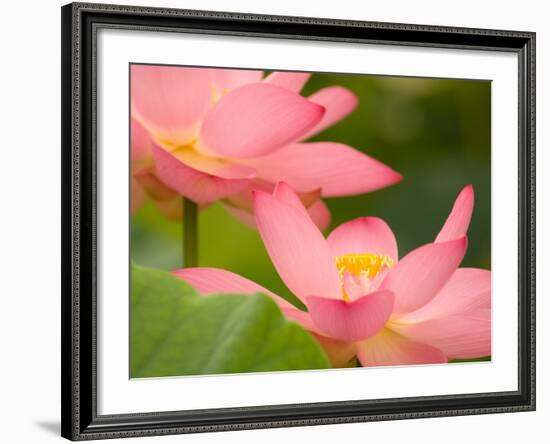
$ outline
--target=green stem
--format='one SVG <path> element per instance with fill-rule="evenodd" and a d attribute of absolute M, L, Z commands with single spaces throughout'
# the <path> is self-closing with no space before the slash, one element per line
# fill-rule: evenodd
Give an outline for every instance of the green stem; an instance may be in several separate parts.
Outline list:
<path fill-rule="evenodd" d="M 182 198 L 183 212 L 183 263 L 184 267 L 196 267 L 198 264 L 198 205 L 194 202 L 184 197 Z"/>

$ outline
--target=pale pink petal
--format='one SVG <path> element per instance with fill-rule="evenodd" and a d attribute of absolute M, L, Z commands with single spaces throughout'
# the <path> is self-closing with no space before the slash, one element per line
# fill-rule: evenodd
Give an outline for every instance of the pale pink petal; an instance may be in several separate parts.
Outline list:
<path fill-rule="evenodd" d="M 392 291 L 395 295 L 394 317 L 398 317 L 410 312 L 414 311 L 427 304 L 447 282 L 458 267 L 464 256 L 467 246 L 467 238 L 464 236 L 456 240 L 445 242 L 428 244 L 418 248 L 409 253 L 391 269 L 379 288 Z"/>
<path fill-rule="evenodd" d="M 380 270 L 380 271 L 377 275 L 370 279 L 369 283 L 368 284 L 368 288 L 372 291 L 379 289 L 382 282 L 383 282 L 387 275 L 391 270 L 391 268 L 385 267 Z"/>
<path fill-rule="evenodd" d="M 256 283 L 246 278 L 232 272 L 223 269 L 213 268 L 195 267 L 197 268 L 185 268 L 176 270 L 171 273 L 187 282 L 201 294 L 206 295 L 221 293 L 229 293 L 252 294 L 260 293 L 265 294 L 272 298 L 280 307 L 287 308 L 295 308 L 292 304 Z"/>
<path fill-rule="evenodd" d="M 286 307 L 281 307 L 281 311 L 286 318 L 299 324 L 307 330 L 313 333 L 321 334 L 320 330 L 315 324 L 312 319 L 309 313 L 298 309 L 292 306 Z"/>
<path fill-rule="evenodd" d="M 142 207 L 146 200 L 146 195 L 141 186 L 132 176 L 131 183 L 131 214 L 135 213 Z"/>
<path fill-rule="evenodd" d="M 313 335 L 325 352 L 333 368 L 356 367 L 356 363 L 354 358 L 356 353 L 356 344 L 353 342 L 348 342 L 340 341 L 315 333 Z"/>
<path fill-rule="evenodd" d="M 449 362 L 442 351 L 429 345 L 410 340 L 386 328 L 375 336 L 363 341 L 357 345 L 357 356 L 363 367 L 379 366 L 433 364 Z"/>
<path fill-rule="evenodd" d="M 213 85 L 216 89 L 215 93 L 222 97 L 228 92 L 239 87 L 252 83 L 260 82 L 263 77 L 263 71 L 239 69 L 211 69 L 211 79 Z"/>
<path fill-rule="evenodd" d="M 278 198 L 287 204 L 294 205 L 298 210 L 308 214 L 315 224 L 322 230 L 328 227 L 331 217 L 330 212 L 324 203 L 319 199 L 320 195 L 320 190 L 315 190 L 298 194 L 293 191 L 288 185 L 281 183 L 276 185 L 264 183 L 254 179 L 250 184 L 248 189 L 236 195 L 230 196 L 224 203 L 224 207 L 227 212 L 243 223 L 251 227 L 256 227 L 255 221 L 253 215 L 252 192 L 256 190 L 271 192 Z"/>
<path fill-rule="evenodd" d="M 130 151 L 132 163 L 133 162 L 143 161 L 151 157 L 152 147 L 152 143 L 149 135 L 145 129 L 134 119 L 131 119 L 131 136 Z"/>
<path fill-rule="evenodd" d="M 389 319 L 392 312 L 394 300 L 393 294 L 388 291 L 380 291 L 368 294 L 352 302 L 313 296 L 307 297 L 306 302 L 310 316 L 315 324 L 324 335 L 343 341 L 359 341 L 374 335 L 381 330 Z"/>
<path fill-rule="evenodd" d="M 156 176 L 154 172 L 151 168 L 147 168 L 140 171 L 133 175 L 134 180 L 140 185 L 148 197 L 157 202 L 163 202 L 172 201 L 180 195 L 162 183 Z"/>
<path fill-rule="evenodd" d="M 370 290 L 361 284 L 361 278 L 356 278 L 352 273 L 345 272 L 343 276 L 343 284 L 344 290 L 347 296 L 348 300 L 354 301 L 364 296 L 364 295 Z"/>
<path fill-rule="evenodd" d="M 196 170 L 184 164 L 170 153 L 163 149 L 155 146 L 153 149 L 153 156 L 155 164 L 155 171 L 156 175 L 165 185 L 186 197 L 199 204 L 209 204 L 219 199 L 241 191 L 247 188 L 250 178 L 243 178 L 227 179 L 219 177 Z"/>
<path fill-rule="evenodd" d="M 436 242 L 442 242 L 455 239 L 466 234 L 470 223 L 474 205 L 474 191 L 472 185 L 469 185 L 460 192 L 446 221 L 439 233 L 435 241 Z"/>
<path fill-rule="evenodd" d="M 170 152 L 174 157 L 189 167 L 201 172 L 211 175 L 226 179 L 251 179 L 255 177 L 256 173 L 253 168 L 228 161 L 206 156 L 192 149 L 178 149 Z"/>
<path fill-rule="evenodd" d="M 321 200 L 318 200 L 310 206 L 307 211 L 312 220 L 320 230 L 325 230 L 330 224 L 331 217 L 330 212 L 325 203 Z M 252 212 L 248 211 L 227 203 L 223 203 L 223 207 L 229 214 L 242 223 L 252 228 L 256 228 L 255 218 Z"/>
<path fill-rule="evenodd" d="M 432 300 L 418 310 L 404 316 L 403 320 L 410 322 L 416 322 L 453 315 L 466 314 L 479 309 L 489 309 L 491 306 L 491 272 L 487 270 L 472 268 L 460 268 L 456 270 L 448 281 Z"/>
<path fill-rule="evenodd" d="M 295 191 L 284 182 L 279 182 L 274 188 L 273 195 L 279 199 L 284 203 L 293 206 L 304 214 L 309 216 L 313 221 L 312 214 L 318 218 L 322 222 L 326 222 L 326 214 L 322 214 L 323 210 L 318 208 L 313 211 L 313 213 L 309 211 L 320 199 L 321 191 L 318 189 L 307 192 L 296 193 Z M 314 214 L 316 210 L 318 214 Z"/>
<path fill-rule="evenodd" d="M 307 82 L 311 76 L 311 73 L 301 72 L 290 72 L 276 71 L 267 76 L 263 81 L 289 90 L 293 92 L 299 93 Z"/>
<path fill-rule="evenodd" d="M 228 204 L 235 207 L 245 211 L 253 215 L 253 209 L 252 192 L 256 190 L 263 191 L 269 193 L 273 193 L 275 184 L 262 181 L 256 177 L 251 180 L 247 188 L 239 193 L 229 196 L 226 200 Z"/>
<path fill-rule="evenodd" d="M 273 195 L 284 203 L 288 205 L 292 206 L 302 213 L 304 216 L 309 217 L 309 214 L 306 208 L 309 205 L 313 202 L 319 199 L 320 194 L 320 190 L 315 190 L 307 196 L 299 197 L 287 184 L 283 182 L 279 182 L 274 188 Z M 304 204 L 304 198 L 310 201 Z"/>
<path fill-rule="evenodd" d="M 233 205 L 243 209 L 252 213 L 253 209 L 252 196 L 252 191 L 263 191 L 269 193 L 277 194 L 276 184 L 263 181 L 255 177 L 250 183 L 248 189 L 236 195 L 231 196 L 229 199 Z M 298 196 L 299 200 L 304 207 L 308 208 L 320 199 L 320 190 L 318 189 L 313 190 L 297 193 L 295 193 Z M 290 189 L 293 194 L 294 191 Z M 284 196 L 282 196 L 284 201 Z"/>
<path fill-rule="evenodd" d="M 285 89 L 264 83 L 257 83 L 244 86 L 230 92 L 219 101 L 208 113 L 205 118 L 201 130 L 198 145 L 199 150 L 218 157 L 245 158 L 265 155 L 298 138 L 315 125 L 322 117 L 324 110 L 322 106 L 315 104 L 300 96 Z"/>
<path fill-rule="evenodd" d="M 313 221 L 317 227 L 321 230 L 326 230 L 330 226 L 331 220 L 331 214 L 329 209 L 325 203 L 320 199 L 314 203 L 307 209 L 310 216 Z"/>
<path fill-rule="evenodd" d="M 249 212 L 253 213 L 252 191 L 263 191 L 271 194 L 275 192 L 276 184 L 257 179 L 257 177 L 250 181 L 248 189 L 245 190 L 237 194 L 230 196 L 227 200 L 234 206 Z M 306 207 L 313 204 L 320 196 L 320 190 L 314 190 L 298 194 L 298 196 L 303 205 Z"/>
<path fill-rule="evenodd" d="M 332 86 L 320 90 L 308 97 L 309 100 L 325 107 L 326 111 L 320 122 L 305 135 L 302 139 L 306 139 L 315 135 L 345 118 L 358 106 L 358 100 L 354 93 L 348 89 L 340 86 Z"/>
<path fill-rule="evenodd" d="M 270 182 L 275 182 L 283 181 L 289 184 L 295 191 L 300 192 L 321 188 L 323 197 L 332 197 L 353 195 L 365 193 L 389 186 L 400 181 L 402 176 L 384 164 L 346 145 L 330 142 L 316 142 L 290 144 L 268 155 L 249 160 L 245 162 L 256 169 L 258 177 Z"/>
<path fill-rule="evenodd" d="M 331 232 L 327 239 L 334 256 L 340 256 L 348 254 L 376 254 L 390 257 L 395 263 L 398 258 L 398 249 L 395 237 L 391 229 L 382 219 L 374 217 L 361 217 L 345 223 L 339 226 Z"/>
<path fill-rule="evenodd" d="M 208 69 L 166 66 L 138 65 L 133 64 L 131 68 L 131 101 L 132 117 L 139 121 L 157 141 L 162 141 L 175 146 L 188 144 L 195 139 L 202 119 L 211 105 L 211 98 L 210 75 Z"/>
<path fill-rule="evenodd" d="M 443 351 L 448 358 L 469 359 L 482 357 L 491 355 L 491 309 L 484 308 L 472 311 L 466 314 L 446 316 L 416 323 L 398 323 L 392 324 L 391 328 L 410 339 L 429 344 Z"/>
<path fill-rule="evenodd" d="M 262 192 L 256 191 L 253 196 L 256 221 L 257 226 L 265 246 L 278 273 L 290 290 L 303 301 L 307 296 L 315 295 L 332 298 L 341 298 L 341 285 L 336 266 L 328 245 L 319 230 L 308 216 L 292 205 L 288 205 L 273 195 Z"/>

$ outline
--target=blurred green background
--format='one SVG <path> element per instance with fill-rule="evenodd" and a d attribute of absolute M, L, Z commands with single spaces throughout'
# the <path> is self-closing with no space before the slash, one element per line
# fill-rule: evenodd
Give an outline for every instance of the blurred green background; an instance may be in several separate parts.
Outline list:
<path fill-rule="evenodd" d="M 473 184 L 476 197 L 474 213 L 469 232 L 469 248 L 462 265 L 490 269 L 490 237 L 491 83 L 487 81 L 414 78 L 355 75 L 314 74 L 302 93 L 306 96 L 325 86 L 340 85 L 350 89 L 359 97 L 359 106 L 350 116 L 312 139 L 345 143 L 385 163 L 402 174 L 405 179 L 398 184 L 382 190 L 355 197 L 325 199 L 332 213 L 332 222 L 329 231 L 346 220 L 368 215 L 381 217 L 389 224 L 397 237 L 400 257 L 416 247 L 433 240 L 444 222 L 459 191 L 467 184 Z M 257 232 L 233 219 L 217 204 L 201 212 L 199 220 L 199 265 L 227 269 L 253 280 L 295 303 L 295 299 L 280 280 L 266 253 Z M 138 264 L 169 270 L 182 268 L 182 224 L 168 221 L 149 203 L 132 218 L 132 258 Z"/>

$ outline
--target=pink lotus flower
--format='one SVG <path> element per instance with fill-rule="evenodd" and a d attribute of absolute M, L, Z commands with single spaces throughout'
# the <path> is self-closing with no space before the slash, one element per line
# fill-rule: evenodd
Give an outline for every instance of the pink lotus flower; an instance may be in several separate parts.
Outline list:
<path fill-rule="evenodd" d="M 474 198 L 473 188 L 469 185 L 459 195 L 449 216 L 434 242 L 421 246 L 399 259 L 396 240 L 391 230 L 382 219 L 371 217 L 359 218 L 340 225 L 325 239 L 308 215 L 295 193 L 286 184 L 279 184 L 273 195 L 262 192 L 254 193 L 254 204 L 257 226 L 276 270 L 287 286 L 306 306 L 308 311 L 302 311 L 255 283 L 225 270 L 205 268 L 180 269 L 174 273 L 204 294 L 220 292 L 265 293 L 273 298 L 287 317 L 301 324 L 316 337 L 335 366 L 345 366 L 355 357 L 365 366 L 442 363 L 451 358 L 473 358 L 491 355 L 491 272 L 486 270 L 459 267 L 467 248 L 466 232 L 472 215 Z"/>
<path fill-rule="evenodd" d="M 306 73 L 275 72 L 263 79 L 263 71 L 258 71 L 131 65 L 131 99 L 132 119 L 146 131 L 151 142 L 149 169 L 141 168 L 142 179 L 151 182 L 153 176 L 170 190 L 204 206 L 221 199 L 226 209 L 242 221 L 253 224 L 251 189 L 259 189 L 272 192 L 277 181 L 285 181 L 295 189 L 317 225 L 324 228 L 329 225 L 330 213 L 320 197 L 345 196 L 359 194 L 383 188 L 401 180 L 401 176 L 385 165 L 346 145 L 330 142 L 302 143 L 305 139 L 318 133 L 347 116 L 357 106 L 357 99 L 350 90 L 337 86 L 325 88 L 306 98 L 298 94 L 310 76 Z"/>

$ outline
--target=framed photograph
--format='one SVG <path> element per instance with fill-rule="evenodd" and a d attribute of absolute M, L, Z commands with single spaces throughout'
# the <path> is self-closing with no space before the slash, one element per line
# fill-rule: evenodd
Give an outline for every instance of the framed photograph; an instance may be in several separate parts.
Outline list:
<path fill-rule="evenodd" d="M 62 7 L 62 436 L 76 440 L 523 411 L 535 409 L 535 33 L 522 32 L 74 3 Z"/>

